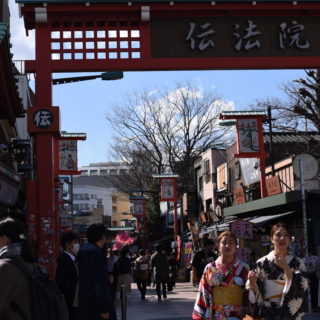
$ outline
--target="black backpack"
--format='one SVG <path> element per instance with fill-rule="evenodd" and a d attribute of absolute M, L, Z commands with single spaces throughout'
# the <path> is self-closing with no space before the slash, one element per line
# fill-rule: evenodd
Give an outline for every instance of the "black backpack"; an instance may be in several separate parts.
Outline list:
<path fill-rule="evenodd" d="M 39 265 L 33 263 L 33 272 L 29 270 L 23 262 L 18 258 L 12 257 L 4 259 L 13 264 L 27 276 L 31 281 L 31 320 L 69 320 L 68 309 L 64 297 L 56 285 L 42 269 Z M 27 317 L 16 303 L 12 302 L 12 308 L 18 312 L 23 319 L 27 319 Z"/>

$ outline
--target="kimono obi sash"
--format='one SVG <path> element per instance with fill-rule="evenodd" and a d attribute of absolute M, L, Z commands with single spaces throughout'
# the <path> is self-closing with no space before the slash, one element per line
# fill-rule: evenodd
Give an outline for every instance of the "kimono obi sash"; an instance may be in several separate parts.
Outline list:
<path fill-rule="evenodd" d="M 214 305 L 242 305 L 243 299 L 243 295 L 242 288 L 237 285 L 233 284 L 229 286 L 214 286 L 213 289 L 212 299 Z"/>
<path fill-rule="evenodd" d="M 276 303 L 279 304 L 282 296 L 285 284 L 285 281 L 281 280 L 265 280 L 264 283 L 264 298 Z"/>

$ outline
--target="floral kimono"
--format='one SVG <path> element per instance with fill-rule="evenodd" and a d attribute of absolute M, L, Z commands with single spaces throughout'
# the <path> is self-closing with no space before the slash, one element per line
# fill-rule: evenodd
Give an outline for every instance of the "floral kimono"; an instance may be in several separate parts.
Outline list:
<path fill-rule="evenodd" d="M 257 283 L 259 290 L 256 295 L 250 288 L 249 293 L 249 301 L 255 304 L 255 316 L 262 317 L 267 320 L 296 320 L 300 319 L 304 312 L 306 305 L 305 299 L 307 295 L 308 283 L 305 273 L 305 267 L 304 262 L 300 259 L 288 253 L 285 258 L 293 273 L 291 281 L 287 280 L 283 269 L 277 266 L 274 262 L 275 256 L 273 251 L 266 256 L 258 260 L 256 269 L 257 279 Z M 247 287 L 249 287 L 249 283 L 247 281 Z"/>
<path fill-rule="evenodd" d="M 221 257 L 216 260 L 208 264 L 205 269 L 199 285 L 199 288 L 192 316 L 192 319 L 197 320 L 201 320 L 209 318 L 211 314 L 210 320 L 241 319 L 242 315 L 242 307 L 245 293 L 244 286 L 246 282 L 249 269 L 247 265 L 236 258 L 232 265 L 230 266 L 225 265 Z"/>

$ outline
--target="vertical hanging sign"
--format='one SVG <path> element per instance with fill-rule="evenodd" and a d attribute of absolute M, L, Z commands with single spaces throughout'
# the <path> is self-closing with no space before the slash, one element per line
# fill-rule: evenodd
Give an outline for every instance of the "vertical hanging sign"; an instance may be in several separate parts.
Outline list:
<path fill-rule="evenodd" d="M 161 188 L 160 201 L 175 201 L 176 199 L 176 190 L 175 186 L 176 182 L 176 178 L 165 178 L 161 179 Z"/>
<path fill-rule="evenodd" d="M 237 122 L 238 147 L 238 149 L 239 153 L 252 152 L 259 152 L 259 146 L 258 127 L 258 123 L 257 119 L 238 119 Z"/>
<path fill-rule="evenodd" d="M 60 137 L 55 140 L 55 171 L 56 175 L 78 175 L 82 173 L 78 171 L 77 158 L 77 141 L 86 139 L 79 136 L 80 137 Z"/>
<path fill-rule="evenodd" d="M 137 218 L 144 217 L 146 215 L 145 208 L 145 198 L 141 198 L 133 199 L 132 198 L 129 200 L 133 202 L 133 215 Z"/>
<path fill-rule="evenodd" d="M 75 140 L 59 140 L 58 143 L 58 148 L 59 166 L 58 170 L 61 171 L 73 171 L 77 170 L 77 141 Z"/>

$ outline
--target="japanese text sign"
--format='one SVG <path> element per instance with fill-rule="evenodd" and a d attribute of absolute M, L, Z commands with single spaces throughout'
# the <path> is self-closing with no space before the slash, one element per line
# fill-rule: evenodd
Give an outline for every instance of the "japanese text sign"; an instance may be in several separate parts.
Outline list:
<path fill-rule="evenodd" d="M 277 194 L 281 193 L 281 189 L 280 180 L 279 176 L 273 176 L 275 177 L 268 178 L 266 181 L 266 185 L 268 196 L 276 195 Z"/>
<path fill-rule="evenodd" d="M 230 227 L 232 232 L 236 235 L 237 238 L 248 239 L 252 239 L 253 235 L 253 226 L 251 222 L 244 220 L 242 220 L 240 219 L 230 223 Z"/>
<path fill-rule="evenodd" d="M 181 18 L 177 19 L 173 18 L 164 19 L 156 18 L 152 20 L 152 55 L 157 58 L 172 57 L 238 57 L 291 56 L 311 56 L 320 54 L 320 44 L 317 38 L 317 31 L 320 27 L 320 20 L 316 17 L 294 17 L 269 16 L 225 17 L 212 17 L 204 18 L 197 17 Z"/>
<path fill-rule="evenodd" d="M 250 260 L 251 250 L 248 248 L 237 248 L 237 255 L 238 259 L 248 264 L 250 264 Z"/>
<path fill-rule="evenodd" d="M 240 204 L 245 202 L 245 195 L 243 189 L 244 188 L 239 188 L 235 190 L 234 191 L 234 200 L 235 204 Z"/>

